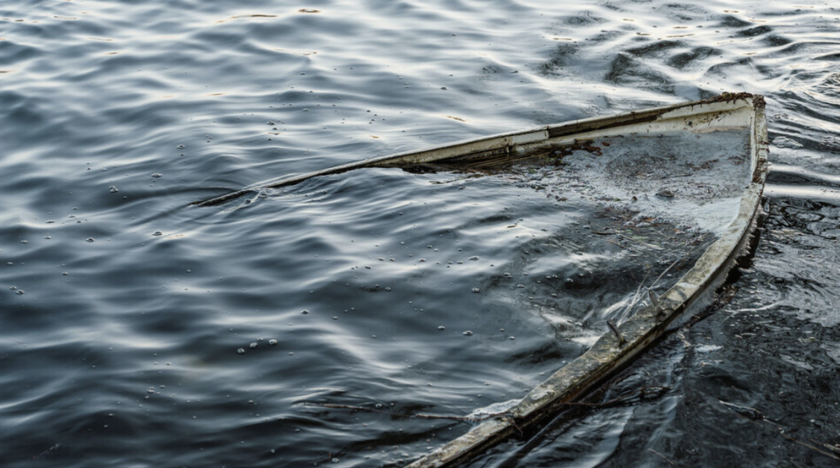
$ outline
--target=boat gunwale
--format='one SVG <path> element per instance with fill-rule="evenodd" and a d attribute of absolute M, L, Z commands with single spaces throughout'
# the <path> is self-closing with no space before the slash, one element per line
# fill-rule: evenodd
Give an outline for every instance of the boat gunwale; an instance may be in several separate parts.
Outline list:
<path fill-rule="evenodd" d="M 587 118 L 459 141 L 417 150 L 408 151 L 351 162 L 301 174 L 270 179 L 218 196 L 191 203 L 190 206 L 204 207 L 218 205 L 246 195 L 276 188 L 293 185 L 315 177 L 337 174 L 357 169 L 372 167 L 390 167 L 404 165 L 428 163 L 473 153 L 500 150 L 509 152 L 529 144 L 544 142 L 587 132 L 608 130 L 634 124 L 652 123 L 669 119 L 679 118 L 684 115 L 704 115 L 719 112 L 729 112 L 746 107 L 753 107 L 753 101 L 763 103 L 763 97 L 744 93 L 733 95 L 727 100 L 721 100 L 716 98 L 658 107 L 608 116 Z M 695 111 L 695 107 L 701 107 L 702 112 Z"/>

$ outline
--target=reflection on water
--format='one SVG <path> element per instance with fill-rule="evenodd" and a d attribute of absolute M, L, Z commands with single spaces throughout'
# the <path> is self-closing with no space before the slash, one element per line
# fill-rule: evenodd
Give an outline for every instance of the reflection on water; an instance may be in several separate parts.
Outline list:
<path fill-rule="evenodd" d="M 837 445 L 838 373 L 837 257 L 840 77 L 836 68 L 840 10 L 827 0 L 801 6 L 778 1 L 720 2 L 496 2 L 324 1 L 289 6 L 255 0 L 230 5 L 186 0 L 141 4 L 98 2 L 20 2 L 0 6 L 0 185 L 5 208 L 0 213 L 0 454 L 5 466 L 293 466 L 330 462 L 343 466 L 401 465 L 469 429 L 465 423 L 399 417 L 421 412 L 464 415 L 489 404 L 515 399 L 582 350 L 579 343 L 554 339 L 557 326 L 531 311 L 549 306 L 552 282 L 537 283 L 561 253 L 551 245 L 549 222 L 591 224 L 593 219 L 525 186 L 493 184 L 490 177 L 471 179 L 385 171 L 325 178 L 275 192 L 244 207 L 189 208 L 188 203 L 272 177 L 289 176 L 349 161 L 526 127 L 706 97 L 727 90 L 766 94 L 773 165 L 754 258 L 740 270 L 712 316 L 664 342 L 620 377 L 603 398 L 648 385 L 668 385 L 670 394 L 628 406 L 591 412 L 574 425 L 548 429 L 523 452 L 517 440 L 476 465 L 567 466 L 755 466 L 781 462 L 827 466 L 835 460 L 740 417 L 719 400 L 754 408 L 802 440 Z M 374 407 L 385 413 L 331 410 L 315 405 L 326 402 Z"/>

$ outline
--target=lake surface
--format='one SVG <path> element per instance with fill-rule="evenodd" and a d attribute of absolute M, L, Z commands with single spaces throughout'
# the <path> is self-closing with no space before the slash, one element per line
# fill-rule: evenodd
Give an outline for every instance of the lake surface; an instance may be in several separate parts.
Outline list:
<path fill-rule="evenodd" d="M 377 169 L 320 178 L 215 207 L 197 208 L 188 204 L 258 182 L 357 160 L 519 129 L 744 91 L 766 95 L 772 166 L 754 247 L 703 319 L 664 340 L 615 380 L 600 398 L 605 402 L 649 386 L 668 386 L 662 395 L 584 412 L 574 422 L 550 425 L 530 440 L 513 439 L 475 461 L 472 466 L 622 467 L 627 466 L 836 466 L 831 447 L 840 444 L 840 250 L 840 6 L 828 1 L 797 5 L 775 0 L 661 2 L 416 1 L 212 2 L 32 1 L 0 3 L 0 382 L 0 463 L 5 467 L 171 467 L 402 466 L 470 429 L 468 422 L 405 417 L 422 413 L 463 416 L 492 404 L 515 400 L 580 353 L 603 331 L 603 323 L 587 325 L 587 314 L 623 297 L 592 293 L 619 283 L 562 243 L 556 228 L 595 225 L 600 218 L 546 199 L 525 177 L 506 185 L 495 179 Z M 374 411 L 325 408 L 324 403 L 363 407 Z"/>

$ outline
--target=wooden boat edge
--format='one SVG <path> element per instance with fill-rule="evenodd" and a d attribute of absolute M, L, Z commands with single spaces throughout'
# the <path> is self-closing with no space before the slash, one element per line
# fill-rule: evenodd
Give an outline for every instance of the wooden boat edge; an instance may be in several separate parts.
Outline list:
<path fill-rule="evenodd" d="M 725 93 L 715 98 L 647 109 L 603 117 L 596 117 L 572 121 L 445 144 L 426 149 L 403 152 L 352 162 L 302 174 L 266 180 L 229 193 L 192 203 L 191 206 L 214 206 L 250 194 L 256 194 L 264 190 L 293 185 L 315 177 L 330 175 L 368 167 L 388 167 L 435 162 L 467 154 L 478 154 L 496 152 L 524 151 L 530 147 L 553 144 L 561 140 L 580 139 L 606 135 L 620 128 L 632 131 L 633 126 L 642 131 L 645 125 L 661 128 L 668 122 L 684 122 L 686 117 L 706 115 L 725 115 L 739 109 L 757 107 L 764 108 L 763 96 L 746 93 L 733 94 Z"/>

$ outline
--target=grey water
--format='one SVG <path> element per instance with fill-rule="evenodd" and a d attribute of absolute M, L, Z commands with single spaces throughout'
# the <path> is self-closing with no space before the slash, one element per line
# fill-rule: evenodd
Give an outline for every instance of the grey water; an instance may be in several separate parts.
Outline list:
<path fill-rule="evenodd" d="M 530 441 L 517 437 L 476 460 L 472 466 L 835 466 L 840 434 L 840 253 L 840 7 L 829 0 L 801 4 L 779 1 L 461 1 L 165 2 L 43 1 L 0 2 L 0 416 L 0 465 L 6 467 L 402 466 L 471 428 L 467 422 L 406 417 L 422 413 L 463 416 L 492 404 L 516 399 L 583 350 L 587 339 L 568 335 L 569 324 L 545 319 L 555 294 L 577 305 L 606 282 L 571 252 L 559 253 L 551 219 L 568 226 L 595 226 L 604 219 L 568 209 L 525 184 L 503 186 L 492 179 L 378 169 L 327 177 L 217 207 L 195 208 L 188 204 L 265 180 L 386 154 L 524 128 L 743 91 L 766 95 L 772 165 L 755 242 L 703 319 L 664 340 L 604 389 L 603 402 L 654 385 L 669 387 L 661 396 L 586 412 L 570 423 L 550 425 Z M 720 402 L 751 408 L 764 418 L 749 417 Z M 364 411 L 323 407 L 325 403 L 369 408 Z"/>

